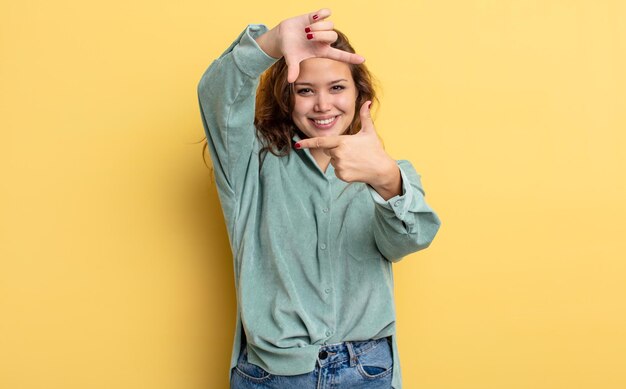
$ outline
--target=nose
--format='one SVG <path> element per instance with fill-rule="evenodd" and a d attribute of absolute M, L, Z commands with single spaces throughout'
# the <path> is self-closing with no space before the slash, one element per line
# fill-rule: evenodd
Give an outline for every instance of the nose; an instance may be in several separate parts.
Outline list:
<path fill-rule="evenodd" d="M 316 97 L 316 101 L 315 103 L 314 110 L 317 112 L 327 112 L 331 110 L 332 108 L 332 97 L 330 94 L 324 93 L 318 93 Z"/>

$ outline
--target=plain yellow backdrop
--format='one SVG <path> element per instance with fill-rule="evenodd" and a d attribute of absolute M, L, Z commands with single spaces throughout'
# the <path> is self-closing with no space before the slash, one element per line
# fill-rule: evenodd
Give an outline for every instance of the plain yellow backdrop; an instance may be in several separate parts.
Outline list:
<path fill-rule="evenodd" d="M 2 389 L 226 388 L 236 310 L 231 257 L 216 189 L 201 157 L 202 128 L 195 89 L 202 72 L 250 22 L 274 25 L 286 17 L 330 6 L 336 25 L 347 33 L 382 85 L 376 125 L 391 156 L 411 160 L 423 177 L 429 203 L 437 210 L 444 224 L 432 246 L 394 265 L 399 341 L 405 389 L 621 389 L 626 387 L 626 183 L 626 2 L 619 0 L 554 0 L 330 1 L 323 3 L 272 1 L 18 1 L 0 0 L 0 383 Z"/>

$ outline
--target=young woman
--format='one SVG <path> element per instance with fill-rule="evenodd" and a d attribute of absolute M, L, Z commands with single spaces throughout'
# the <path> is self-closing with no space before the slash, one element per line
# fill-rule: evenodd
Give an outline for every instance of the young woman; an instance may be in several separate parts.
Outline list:
<path fill-rule="evenodd" d="M 236 331 L 231 363 L 231 388 L 382 388 L 401 388 L 395 326 L 392 263 L 430 244 L 440 225 L 439 219 L 425 201 L 419 175 L 408 161 L 395 161 L 383 150 L 369 113 L 375 94 L 369 73 L 345 37 L 333 28 L 328 9 L 288 19 L 269 31 L 264 25 L 250 25 L 206 71 L 198 86 L 200 107 L 232 250 L 238 306 Z"/>

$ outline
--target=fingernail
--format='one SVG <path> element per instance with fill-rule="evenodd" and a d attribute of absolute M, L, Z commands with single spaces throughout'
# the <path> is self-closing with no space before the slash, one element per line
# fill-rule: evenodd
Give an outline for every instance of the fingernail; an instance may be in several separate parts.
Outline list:
<path fill-rule="evenodd" d="M 311 18 L 313 18 L 313 20 L 317 20 L 319 16 L 317 15 L 315 15 Z"/>
<path fill-rule="evenodd" d="M 310 27 L 306 27 L 305 30 L 306 33 L 310 33 L 311 31 Z"/>
<path fill-rule="evenodd" d="M 311 40 L 312 38 L 313 40 L 313 35 L 312 33 L 308 33 L 307 35 L 307 39 Z"/>
<path fill-rule="evenodd" d="M 295 147 L 296 149 L 300 149 L 301 147 L 302 146 L 298 143 L 295 143 Z"/>

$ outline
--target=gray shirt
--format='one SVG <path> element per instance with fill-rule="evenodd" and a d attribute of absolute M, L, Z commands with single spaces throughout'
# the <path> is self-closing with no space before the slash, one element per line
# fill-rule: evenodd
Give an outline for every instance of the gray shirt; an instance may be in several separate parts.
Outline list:
<path fill-rule="evenodd" d="M 435 236 L 440 224 L 438 217 L 426 203 L 419 176 L 408 161 L 398 161 L 402 179 L 402 194 L 386 201 L 371 187 L 363 183 L 347 184 L 336 177 L 331 164 L 323 173 L 307 149 L 299 150 L 292 149 L 288 156 L 278 157 L 268 152 L 261 165 L 258 155 L 262 145 L 256 135 L 254 125 L 255 97 L 260 75 L 277 60 L 261 51 L 254 39 L 268 30 L 264 25 L 250 25 L 222 55 L 206 70 L 198 86 L 199 103 L 233 255 L 238 309 L 231 369 L 236 364 L 244 334 L 247 341 L 250 361 L 273 374 L 294 375 L 313 372 L 320 345 L 392 336 L 394 361 L 393 387 L 400 388 L 401 382 L 395 328 L 392 263 L 411 253 L 427 247 Z"/>

